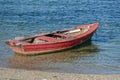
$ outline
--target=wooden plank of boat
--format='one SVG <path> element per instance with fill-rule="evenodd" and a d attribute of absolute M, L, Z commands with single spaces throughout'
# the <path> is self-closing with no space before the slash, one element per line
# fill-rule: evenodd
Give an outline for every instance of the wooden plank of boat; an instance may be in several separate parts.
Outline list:
<path fill-rule="evenodd" d="M 86 41 L 90 39 L 91 39 L 91 38 L 93 34 L 96 30 L 98 27 L 99 23 L 92 23 L 94 24 L 89 24 L 75 27 L 71 28 L 69 28 L 66 30 L 57 31 L 50 33 L 34 36 L 16 40 L 15 39 L 6 41 L 6 42 L 15 53 L 17 53 L 25 55 L 31 55 L 35 54 L 44 53 L 50 52 L 57 51 L 70 48 L 75 46 L 79 44 L 81 44 Z"/>

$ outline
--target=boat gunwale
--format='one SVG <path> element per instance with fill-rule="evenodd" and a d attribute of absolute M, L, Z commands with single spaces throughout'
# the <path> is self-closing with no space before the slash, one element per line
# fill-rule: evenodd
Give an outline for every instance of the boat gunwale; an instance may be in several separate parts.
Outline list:
<path fill-rule="evenodd" d="M 71 38 L 67 38 L 62 40 L 59 40 L 55 42 L 48 42 L 35 44 L 35 43 L 22 44 L 23 46 L 26 45 L 27 46 L 28 45 L 32 45 L 30 46 L 35 45 L 39 45 L 52 44 L 59 43 L 66 42 L 74 40 L 79 39 L 94 32 L 97 28 L 99 26 L 96 26 L 96 27 L 93 31 L 91 27 L 88 31 L 87 31 L 81 34 L 80 34 L 77 36 Z M 84 25 L 82 26 L 87 26 L 92 25 L 99 24 L 97 23 L 93 23 L 95 24 L 90 24 Z M 79 27 L 83 27 L 81 26 L 77 26 L 74 28 Z M 39 37 L 38 35 L 37 37 Z M 92 27 L 93 27 L 94 26 L 92 26 Z M 69 30 L 69 29 L 68 28 L 68 30 Z M 51 32 L 51 34 L 52 34 L 52 33 Z M 27 43 L 27 42 L 26 41 L 26 43 Z"/>

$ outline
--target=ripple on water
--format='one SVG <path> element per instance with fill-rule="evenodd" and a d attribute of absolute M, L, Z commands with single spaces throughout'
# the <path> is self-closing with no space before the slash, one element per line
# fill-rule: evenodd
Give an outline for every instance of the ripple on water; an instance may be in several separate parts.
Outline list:
<path fill-rule="evenodd" d="M 1 0 L 0 3 L 0 44 L 0 67 L 7 67 L 25 69 L 30 69 L 46 71 L 65 72 L 85 73 L 110 74 L 115 74 L 113 73 L 119 74 L 120 72 L 120 53 L 119 55 L 120 49 L 120 22 L 120 18 L 119 12 L 120 14 L 120 8 L 119 6 L 120 0 L 104 0 L 106 1 L 100 0 L 85 0 L 81 1 L 77 0 L 46 0 L 23 0 L 25 1 L 19 0 Z M 4 42 L 4 40 L 11 39 L 12 39 L 16 36 L 21 36 L 25 35 L 26 36 L 33 35 L 40 32 L 50 32 L 55 30 L 59 30 L 70 27 L 89 23 L 93 23 L 93 22 L 97 22 L 101 23 L 97 31 L 93 37 L 91 43 L 87 43 L 65 51 L 54 53 L 44 55 L 32 56 L 22 56 L 14 54 L 11 50 Z"/>

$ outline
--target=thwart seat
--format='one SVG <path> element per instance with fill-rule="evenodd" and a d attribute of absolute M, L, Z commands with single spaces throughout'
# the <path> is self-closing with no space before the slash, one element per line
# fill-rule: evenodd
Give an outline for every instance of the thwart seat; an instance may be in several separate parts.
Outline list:
<path fill-rule="evenodd" d="M 35 37 L 34 43 L 38 43 L 45 42 L 53 42 L 58 41 L 56 40 L 58 39 L 47 36 L 41 36 L 36 38 Z"/>
<path fill-rule="evenodd" d="M 66 34 L 54 33 L 55 36 L 58 36 L 66 38 L 70 36 Z"/>

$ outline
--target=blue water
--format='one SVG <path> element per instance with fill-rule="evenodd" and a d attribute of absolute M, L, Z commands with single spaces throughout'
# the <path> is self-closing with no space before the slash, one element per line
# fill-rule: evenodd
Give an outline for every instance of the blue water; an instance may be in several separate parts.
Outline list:
<path fill-rule="evenodd" d="M 89 73 L 96 74 L 120 74 L 120 8 L 119 3 L 120 5 L 120 0 L 0 0 L 0 67 L 14 68 L 25 69 L 29 69 L 45 71 L 56 72 L 80 73 L 84 73 L 85 74 Z M 92 39 L 92 41 L 81 46 L 78 46 L 70 50 L 55 53 L 51 54 L 32 56 L 22 56 L 14 54 L 10 48 L 4 43 L 4 40 L 11 39 L 12 39 L 16 36 L 26 36 L 33 35 L 40 32 L 50 32 L 55 30 L 59 30 L 70 27 L 80 25 L 92 23 L 94 23 L 95 22 L 99 22 L 100 24 L 98 29 Z"/>

